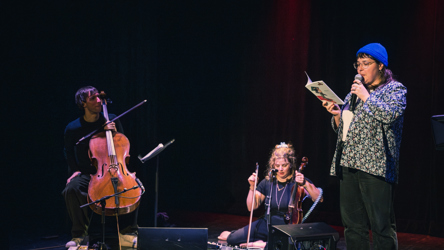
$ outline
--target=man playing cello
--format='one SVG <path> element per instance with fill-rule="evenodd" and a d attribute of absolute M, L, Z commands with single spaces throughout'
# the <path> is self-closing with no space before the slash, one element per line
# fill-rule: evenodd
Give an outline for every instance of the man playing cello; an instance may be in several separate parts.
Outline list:
<path fill-rule="evenodd" d="M 73 239 L 65 244 L 67 248 L 80 245 L 84 238 L 88 233 L 88 227 L 90 222 L 89 207 L 80 208 L 80 206 L 87 203 L 88 191 L 88 187 L 92 174 L 96 174 L 96 167 L 92 165 L 91 161 L 88 154 L 89 146 L 89 138 L 82 141 L 77 145 L 76 144 L 80 139 L 105 124 L 106 120 L 102 112 L 101 101 L 99 97 L 97 89 L 91 86 L 81 87 L 76 93 L 75 100 L 77 105 L 83 111 L 83 115 L 68 124 L 66 127 L 64 135 L 64 152 L 69 168 L 71 175 L 67 180 L 66 186 L 62 193 L 64 197 L 68 213 L 72 223 L 71 235 Z M 120 235 L 120 240 L 123 246 L 129 246 L 136 247 L 137 241 L 137 219 L 138 208 L 134 213 L 120 216 L 119 223 L 124 229 L 121 233 L 127 233 L 127 235 Z M 113 122 L 104 127 L 102 131 L 107 130 L 124 132 L 120 123 L 117 119 L 116 123 Z M 110 114 L 108 118 L 112 119 L 117 116 Z"/>

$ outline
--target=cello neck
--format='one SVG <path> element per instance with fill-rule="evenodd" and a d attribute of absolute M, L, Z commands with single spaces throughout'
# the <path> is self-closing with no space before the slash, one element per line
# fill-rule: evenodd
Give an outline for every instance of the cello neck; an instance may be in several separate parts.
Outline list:
<path fill-rule="evenodd" d="M 308 163 L 308 159 L 307 157 L 303 157 L 301 161 L 301 163 L 298 171 L 301 173 L 302 173 L 305 168 L 306 167 Z"/>
<path fill-rule="evenodd" d="M 107 143 L 108 155 L 109 156 L 111 165 L 117 164 L 116 158 L 116 154 L 114 144 L 113 138 L 112 131 L 108 130 L 105 131 Z M 102 109 L 104 117 L 107 123 L 108 121 L 109 123 L 109 117 L 107 107 L 107 103 L 105 98 L 105 94 L 103 91 L 100 93 L 100 97 L 102 101 Z"/>
<path fill-rule="evenodd" d="M 299 184 L 295 183 L 295 184 L 292 189 L 292 191 L 289 202 L 289 212 L 291 212 L 290 210 L 294 209 L 296 207 L 296 203 L 298 202 L 296 195 L 298 191 Z M 303 173 L 302 172 L 308 163 L 308 159 L 307 157 L 303 157 L 298 171 L 301 173 Z M 293 177 L 294 178 L 295 178 L 296 172 L 296 170 Z"/>

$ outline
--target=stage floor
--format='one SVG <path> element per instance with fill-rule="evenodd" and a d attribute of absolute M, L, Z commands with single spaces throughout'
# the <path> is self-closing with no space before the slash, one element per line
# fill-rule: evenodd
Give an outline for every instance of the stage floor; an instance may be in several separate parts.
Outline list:
<path fill-rule="evenodd" d="M 173 224 L 177 227 L 196 228 L 208 228 L 208 241 L 215 243 L 225 243 L 218 240 L 217 237 L 222 231 L 229 231 L 237 229 L 247 224 L 249 220 L 249 216 L 242 216 L 222 214 L 213 213 L 197 212 L 180 212 L 168 214 L 170 218 L 169 222 Z M 64 244 L 72 238 L 66 233 L 51 235 L 42 235 L 39 231 L 31 232 L 22 231 L 10 233 L 9 241 L 10 249 L 51 249 L 58 250 L 65 249 Z M 433 237 L 425 235 L 402 233 L 398 233 L 399 250 L 440 250 L 444 249 L 444 238 Z M 343 236 L 343 228 L 339 226 L 329 225 L 339 232 L 340 238 L 337 244 L 337 249 L 342 250 L 346 250 L 345 242 Z M 117 238 L 107 234 L 106 243 L 111 244 L 110 249 L 119 249 L 113 243 Z M 122 249 L 132 249 L 123 247 Z"/>

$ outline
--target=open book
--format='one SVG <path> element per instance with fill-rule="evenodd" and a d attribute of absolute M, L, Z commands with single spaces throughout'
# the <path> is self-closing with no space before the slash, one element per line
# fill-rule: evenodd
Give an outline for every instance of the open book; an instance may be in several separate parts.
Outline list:
<path fill-rule="evenodd" d="M 305 73 L 307 76 L 308 80 L 306 85 L 305 86 L 308 90 L 314 94 L 319 100 L 324 101 L 331 102 L 335 103 L 339 105 L 343 105 L 344 103 L 328 86 L 325 82 L 321 81 L 318 81 L 312 82 L 310 78 L 306 72 Z"/>

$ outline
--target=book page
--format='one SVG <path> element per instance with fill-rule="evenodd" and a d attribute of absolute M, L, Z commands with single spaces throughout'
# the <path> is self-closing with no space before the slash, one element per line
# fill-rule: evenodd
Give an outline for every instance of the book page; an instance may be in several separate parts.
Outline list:
<path fill-rule="evenodd" d="M 310 78 L 306 72 L 307 78 L 308 78 L 307 83 L 305 86 L 308 90 L 314 94 L 320 101 L 325 101 L 335 103 L 339 105 L 343 105 L 344 103 L 328 86 L 325 82 L 321 81 L 318 81 L 312 82 Z"/>

